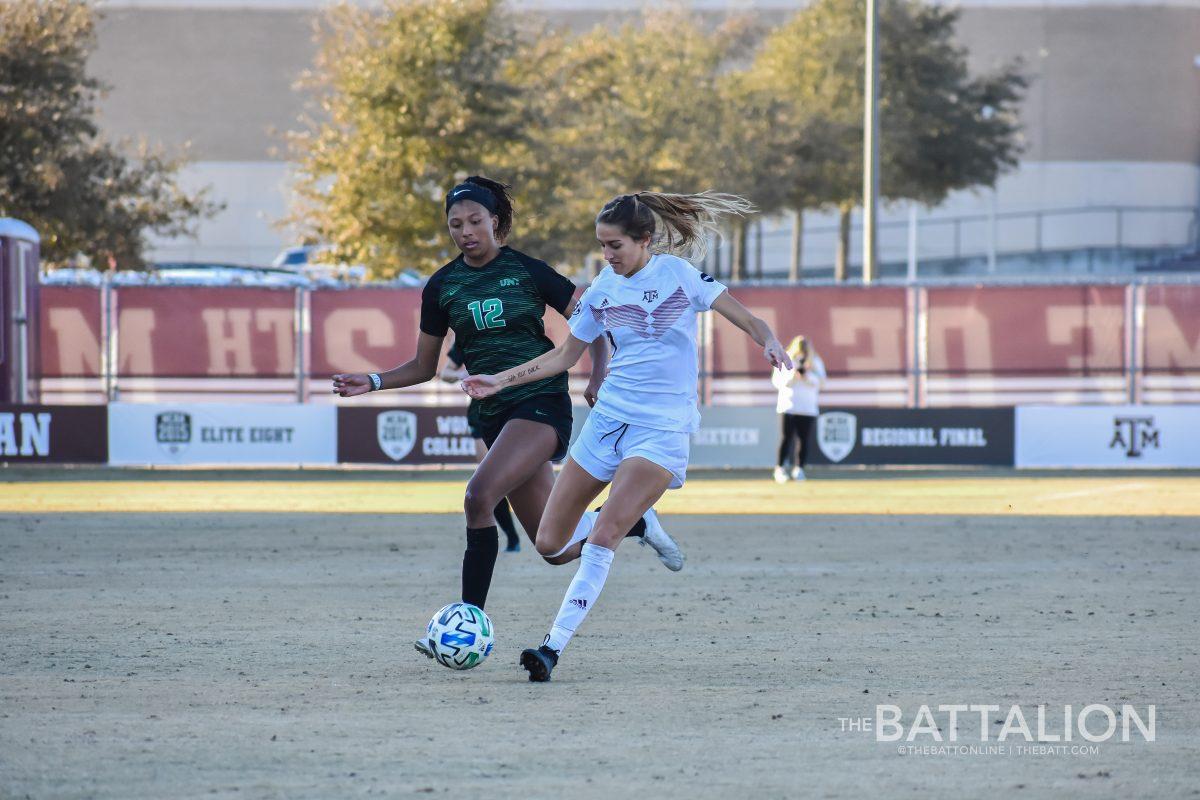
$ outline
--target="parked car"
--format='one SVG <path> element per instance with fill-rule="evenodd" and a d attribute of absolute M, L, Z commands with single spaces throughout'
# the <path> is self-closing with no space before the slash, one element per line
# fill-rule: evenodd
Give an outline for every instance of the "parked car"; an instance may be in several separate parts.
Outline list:
<path fill-rule="evenodd" d="M 311 244 L 288 247 L 281 251 L 271 263 L 274 268 L 301 272 L 316 282 L 363 283 L 367 275 L 366 266 L 341 263 L 335 264 L 320 263 L 318 259 L 320 254 L 329 252 L 331 248 L 326 244 Z M 395 279 L 393 283 L 404 286 L 421 286 L 425 278 L 413 270 L 404 270 Z"/>

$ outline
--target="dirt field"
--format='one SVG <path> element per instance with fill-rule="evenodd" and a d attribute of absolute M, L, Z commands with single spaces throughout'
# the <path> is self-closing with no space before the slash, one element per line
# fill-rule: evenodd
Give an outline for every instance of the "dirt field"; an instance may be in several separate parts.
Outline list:
<path fill-rule="evenodd" d="M 547 567 L 529 551 L 501 557 L 489 607 L 499 637 L 494 655 L 474 672 L 453 673 L 415 654 L 410 643 L 436 607 L 455 599 L 462 544 L 461 515 L 283 513 L 0 514 L 0 798 L 336 798 L 368 796 L 617 797 L 652 791 L 654 797 L 976 797 L 998 793 L 1023 797 L 1200 797 L 1200 653 L 1200 517 L 785 515 L 664 517 L 689 554 L 685 571 L 671 575 L 642 547 L 621 548 L 606 590 L 548 685 L 530 685 L 516 664 L 519 649 L 540 642 L 574 569 Z M 877 703 L 901 706 L 908 727 L 921 703 L 1051 707 L 1047 730 L 1061 732 L 1062 705 L 1156 706 L 1156 741 L 1103 742 L 1095 754 L 904 754 L 868 733 L 844 730 L 839 718 L 875 717 Z M 959 717 L 959 743 L 980 746 L 978 713 Z M 1086 513 L 1093 493 L 1065 499 Z M 989 718 L 993 747 L 1001 725 Z"/>

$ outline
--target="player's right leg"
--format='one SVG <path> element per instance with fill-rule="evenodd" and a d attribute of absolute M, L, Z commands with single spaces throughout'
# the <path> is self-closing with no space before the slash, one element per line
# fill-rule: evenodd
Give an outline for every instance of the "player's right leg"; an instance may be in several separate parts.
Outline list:
<path fill-rule="evenodd" d="M 612 479 L 622 461 L 623 443 L 628 441 L 630 426 L 594 411 L 589 416 L 570 451 L 570 457 L 558 480 L 585 486 L 594 483 L 597 492 Z M 549 564 L 565 564 L 580 557 L 584 541 L 588 538 L 601 510 L 591 511 L 559 506 L 565 510 L 563 516 L 539 527 L 540 552 Z M 665 567 L 673 571 L 681 570 L 684 559 L 679 547 L 663 528 L 654 510 L 649 508 L 640 519 L 636 519 L 625 535 L 638 539 L 640 543 L 653 549 Z M 635 432 L 634 439 L 645 434 Z M 682 457 L 686 463 L 686 451 Z"/>
<path fill-rule="evenodd" d="M 781 424 L 780 443 L 778 450 L 777 462 L 773 477 L 776 482 L 782 483 L 787 481 L 786 465 L 792 448 L 792 435 L 791 414 L 780 413 Z"/>
<path fill-rule="evenodd" d="M 593 414 L 585 424 L 558 479 L 565 486 L 583 486 L 582 507 L 573 506 L 565 510 L 562 517 L 543 525 L 543 516 L 556 483 L 549 465 L 524 484 L 510 492 L 508 496 L 515 512 L 547 563 L 561 565 L 578 559 L 582 551 L 583 541 L 587 539 L 600 511 L 587 510 L 593 499 L 603 488 L 620 463 L 618 454 L 612 444 L 598 441 L 612 426 L 604 422 L 597 431 L 596 421 L 604 416 Z M 677 571 L 683 567 L 683 556 L 674 540 L 664 530 L 654 511 L 650 509 L 630 527 L 625 536 L 638 538 L 642 544 L 650 546 L 669 570 Z"/>
<path fill-rule="evenodd" d="M 626 532 L 631 525 L 649 511 L 676 478 L 670 471 L 642 457 L 633 457 L 622 460 L 613 480 L 609 500 L 600 512 L 587 543 L 583 545 L 580 565 L 567 591 L 560 609 L 543 645 L 523 652 L 519 663 L 528 671 L 531 682 L 547 681 L 565 646 L 596 602 L 607 578 L 616 548 L 626 536 Z M 553 519 L 559 508 L 553 495 L 545 518 Z M 565 510 L 570 501 L 582 499 L 564 494 L 561 503 Z"/>
<path fill-rule="evenodd" d="M 539 554 L 552 563 L 566 555 L 566 550 L 577 531 L 584 526 L 589 533 L 597 514 L 587 509 L 608 483 L 591 474 L 576 463 L 573 456 L 568 457 L 554 484 L 541 515 L 535 545 Z"/>

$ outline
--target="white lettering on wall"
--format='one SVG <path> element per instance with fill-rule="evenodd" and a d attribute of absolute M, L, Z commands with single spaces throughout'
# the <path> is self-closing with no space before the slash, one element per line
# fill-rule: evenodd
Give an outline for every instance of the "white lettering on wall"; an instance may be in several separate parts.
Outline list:
<path fill-rule="evenodd" d="M 903 309 L 870 307 L 845 307 L 830 309 L 831 334 L 833 343 L 840 347 L 852 347 L 856 345 L 861 331 L 866 331 L 869 346 L 866 354 L 847 355 L 846 366 L 849 371 L 895 371 L 900 369 L 903 362 L 902 358 L 904 314 Z"/>
<path fill-rule="evenodd" d="M 1111 354 L 1119 356 L 1123 350 L 1122 336 L 1123 332 L 1124 309 L 1119 306 L 1109 306 L 1055 305 L 1046 308 L 1047 342 L 1053 345 L 1074 345 L 1077 331 L 1083 331 L 1082 335 L 1091 338 L 1091 347 L 1089 351 L 1093 357 L 1102 363 L 1111 362 Z M 1086 356 L 1081 353 L 1068 355 L 1066 361 L 1069 369 L 1082 369 L 1088 365 Z"/>
<path fill-rule="evenodd" d="M 378 364 L 354 350 L 355 333 L 365 334 L 366 342 L 371 348 L 395 347 L 396 340 L 393 322 L 383 310 L 370 308 L 358 309 L 336 309 L 326 317 L 322 332 L 325 342 L 325 351 L 330 364 L 339 371 L 362 372 L 389 368 L 395 364 Z M 399 355 L 394 361 L 399 362 Z"/>

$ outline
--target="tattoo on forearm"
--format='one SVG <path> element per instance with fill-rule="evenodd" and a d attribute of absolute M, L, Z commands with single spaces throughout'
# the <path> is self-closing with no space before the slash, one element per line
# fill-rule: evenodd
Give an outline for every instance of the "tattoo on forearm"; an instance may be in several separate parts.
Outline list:
<path fill-rule="evenodd" d="M 516 372 L 506 379 L 505 383 L 512 383 L 518 379 L 534 373 L 540 370 L 540 366 L 534 365 Z"/>

